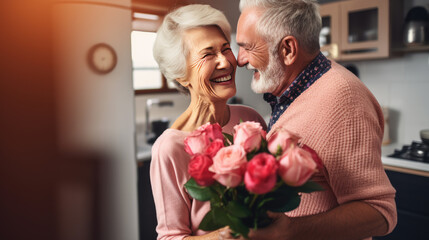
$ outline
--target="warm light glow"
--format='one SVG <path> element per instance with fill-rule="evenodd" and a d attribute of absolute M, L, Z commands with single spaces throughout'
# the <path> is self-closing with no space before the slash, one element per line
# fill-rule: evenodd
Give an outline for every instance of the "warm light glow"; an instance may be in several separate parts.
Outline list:
<path fill-rule="evenodd" d="M 133 16 L 136 18 L 150 20 L 158 20 L 160 17 L 159 16 L 154 14 L 140 13 L 134 12 Z"/>

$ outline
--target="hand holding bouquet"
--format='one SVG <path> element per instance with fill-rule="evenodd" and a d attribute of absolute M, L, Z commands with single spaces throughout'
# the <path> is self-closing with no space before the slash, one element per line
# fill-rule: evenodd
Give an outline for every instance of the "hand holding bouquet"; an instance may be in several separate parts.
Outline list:
<path fill-rule="evenodd" d="M 200 229 L 208 231 L 215 230 L 228 225 L 235 234 L 247 237 L 250 228 L 256 229 L 268 225 L 271 221 L 266 214 L 267 210 L 275 212 L 288 212 L 298 207 L 300 203 L 300 193 L 307 193 L 322 190 L 320 186 L 310 181 L 311 176 L 321 167 L 321 162 L 315 151 L 305 145 L 299 145 L 299 137 L 285 130 L 281 130 L 275 133 L 267 141 L 266 133 L 258 122 L 243 122 L 234 127 L 235 132 L 233 136 L 223 133 L 219 124 L 212 124 L 208 123 L 200 127 L 185 138 L 185 151 L 192 156 L 188 168 L 191 178 L 185 185 L 188 192 L 193 198 L 202 201 L 210 201 L 211 209 L 205 216 L 199 226 Z"/>

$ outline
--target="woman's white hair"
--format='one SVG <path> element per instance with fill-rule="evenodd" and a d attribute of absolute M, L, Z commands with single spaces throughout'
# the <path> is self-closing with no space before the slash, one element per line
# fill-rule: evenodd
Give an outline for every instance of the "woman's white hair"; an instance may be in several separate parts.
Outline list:
<path fill-rule="evenodd" d="M 320 50 L 319 40 L 319 36 L 322 25 L 319 10 L 319 6 L 315 0 L 240 0 L 239 8 L 242 12 L 245 8 L 254 7 L 265 9 L 260 21 L 256 24 L 256 29 L 259 34 L 264 37 L 271 47 L 272 52 L 276 52 L 279 43 L 281 39 L 288 35 L 293 36 L 298 40 L 298 42 L 303 49 L 310 53 L 314 53 Z"/>
<path fill-rule="evenodd" d="M 153 49 L 153 55 L 159 66 L 162 73 L 168 81 L 173 81 L 176 85 L 179 91 L 189 94 L 189 90 L 178 83 L 176 79 L 185 77 L 187 69 L 186 58 L 189 53 L 188 45 L 183 41 L 183 34 L 186 30 L 198 27 L 207 26 L 218 26 L 225 36 L 229 43 L 231 39 L 231 27 L 225 15 L 220 11 L 208 5 L 196 4 L 191 4 L 177 9 L 166 15 L 160 28 L 158 29 L 156 38 Z"/>

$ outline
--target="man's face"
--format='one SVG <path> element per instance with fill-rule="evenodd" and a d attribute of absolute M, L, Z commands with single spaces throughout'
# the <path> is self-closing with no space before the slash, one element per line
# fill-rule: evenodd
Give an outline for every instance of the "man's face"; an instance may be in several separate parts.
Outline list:
<path fill-rule="evenodd" d="M 263 13 L 259 10 L 255 8 L 247 8 L 242 13 L 238 21 L 237 30 L 237 35 L 236 39 L 239 46 L 239 53 L 237 58 L 239 67 L 245 66 L 249 69 L 254 71 L 251 86 L 254 92 L 259 93 L 274 92 L 278 87 L 284 74 L 284 70 L 277 55 L 273 56 L 269 52 L 269 45 L 256 31 L 256 25 Z"/>

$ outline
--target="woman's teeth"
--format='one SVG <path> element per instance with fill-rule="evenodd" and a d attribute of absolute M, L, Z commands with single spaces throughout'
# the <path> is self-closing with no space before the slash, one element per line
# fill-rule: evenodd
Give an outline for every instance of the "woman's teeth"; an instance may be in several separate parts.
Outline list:
<path fill-rule="evenodd" d="M 231 75 L 227 75 L 229 76 L 226 76 L 218 78 L 211 80 L 212 81 L 217 83 L 224 82 L 231 80 Z"/>

